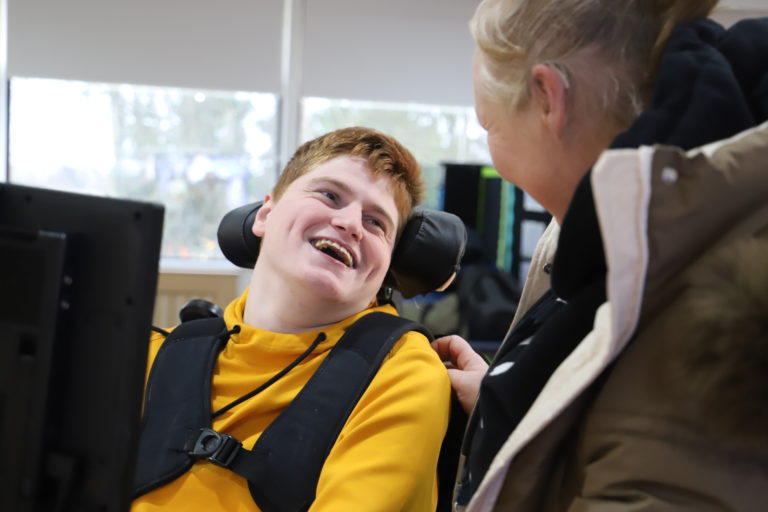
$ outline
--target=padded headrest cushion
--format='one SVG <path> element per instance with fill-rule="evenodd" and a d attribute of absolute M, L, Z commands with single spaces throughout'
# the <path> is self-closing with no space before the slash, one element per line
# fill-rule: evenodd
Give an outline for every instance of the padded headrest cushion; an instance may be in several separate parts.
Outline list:
<path fill-rule="evenodd" d="M 253 234 L 252 229 L 257 211 L 262 206 L 262 201 L 258 201 L 234 209 L 227 213 L 220 222 L 217 234 L 218 241 L 221 251 L 228 260 L 237 266 L 243 268 L 253 268 L 259 252 L 260 244 L 260 238 Z"/>
<path fill-rule="evenodd" d="M 404 297 L 408 298 L 435 290 L 444 284 L 458 270 L 465 250 L 467 237 L 466 229 L 462 221 L 456 216 L 447 212 L 425 209 L 416 209 L 407 222 L 393 253 L 392 261 L 383 285 L 399 290 Z M 253 234 L 252 229 L 256 213 L 262 203 L 256 202 L 239 207 L 227 213 L 220 223 L 217 235 L 220 248 L 227 259 L 234 264 L 243 268 L 254 268 L 260 246 L 260 238 Z"/>
<path fill-rule="evenodd" d="M 397 289 L 407 298 L 430 292 L 440 287 L 458 271 L 466 247 L 467 235 L 465 225 L 457 216 L 446 212 L 422 209 L 414 211 L 405 226 L 393 254 L 389 272 L 383 284 Z"/>

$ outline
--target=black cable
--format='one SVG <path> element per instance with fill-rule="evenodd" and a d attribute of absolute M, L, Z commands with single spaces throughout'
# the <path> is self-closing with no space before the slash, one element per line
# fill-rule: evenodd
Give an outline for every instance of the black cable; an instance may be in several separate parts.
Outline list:
<path fill-rule="evenodd" d="M 160 334 L 166 337 L 167 337 L 171 334 L 169 332 L 160 328 L 153 326 L 151 326 L 151 330 Z"/>
<path fill-rule="evenodd" d="M 286 374 L 308 356 L 317 346 L 321 342 L 326 339 L 326 335 L 321 332 L 307 350 L 287 366 L 263 384 L 255 389 L 229 403 L 229 404 L 214 412 L 211 417 L 215 418 L 239 404 L 251 398 L 269 387 Z"/>

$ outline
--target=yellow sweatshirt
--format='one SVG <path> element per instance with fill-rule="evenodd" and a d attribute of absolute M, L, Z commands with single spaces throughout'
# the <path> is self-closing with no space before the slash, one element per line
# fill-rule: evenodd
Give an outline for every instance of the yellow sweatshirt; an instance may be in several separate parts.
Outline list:
<path fill-rule="evenodd" d="M 442 439 L 448 423 L 450 384 L 444 366 L 421 333 L 409 332 L 396 343 L 345 424 L 323 467 L 311 511 L 346 512 L 378 511 L 387 512 L 401 511 L 422 512 L 434 510 L 437 502 L 436 466 Z M 362 316 L 374 311 L 396 313 L 390 305 L 371 308 L 324 329 L 296 334 L 275 333 L 244 325 L 242 319 L 247 291 L 227 307 L 224 315 L 228 329 L 240 324 L 241 332 L 233 335 L 220 355 L 214 369 L 212 385 L 212 411 L 217 410 L 259 386 L 290 363 L 312 343 L 321 331 L 328 336 L 307 358 L 267 389 L 216 418 L 211 426 L 214 430 L 232 435 L 250 450 L 263 431 L 292 400 L 316 370 L 349 325 Z M 136 499 L 131 512 L 166 511 L 258 511 L 244 479 L 232 472 L 206 461 L 199 461 L 187 472 L 175 480 Z M 149 367 L 165 338 L 161 335 L 151 337 Z"/>

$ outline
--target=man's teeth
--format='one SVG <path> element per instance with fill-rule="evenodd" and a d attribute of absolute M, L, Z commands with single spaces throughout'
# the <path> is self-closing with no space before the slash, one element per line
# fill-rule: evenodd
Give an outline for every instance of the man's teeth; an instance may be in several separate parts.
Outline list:
<path fill-rule="evenodd" d="M 325 239 L 320 239 L 312 242 L 313 246 L 317 249 L 325 252 L 343 263 L 349 267 L 353 267 L 353 258 L 347 249 L 333 241 Z"/>

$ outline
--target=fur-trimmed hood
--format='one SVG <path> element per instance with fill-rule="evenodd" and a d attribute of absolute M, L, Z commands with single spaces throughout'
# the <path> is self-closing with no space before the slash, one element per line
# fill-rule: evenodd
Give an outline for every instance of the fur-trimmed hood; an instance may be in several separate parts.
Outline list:
<path fill-rule="evenodd" d="M 699 397 L 686 403 L 690 410 L 685 412 L 685 417 L 710 419 L 695 425 L 713 439 L 724 440 L 743 450 L 758 448 L 768 454 L 768 307 L 768 237 L 758 238 L 748 237 L 729 242 L 709 253 L 686 273 L 686 287 L 678 298 L 683 313 L 672 329 L 677 334 L 675 343 L 669 344 L 667 353 L 659 355 L 670 377 L 670 391 L 684 397 Z"/>

